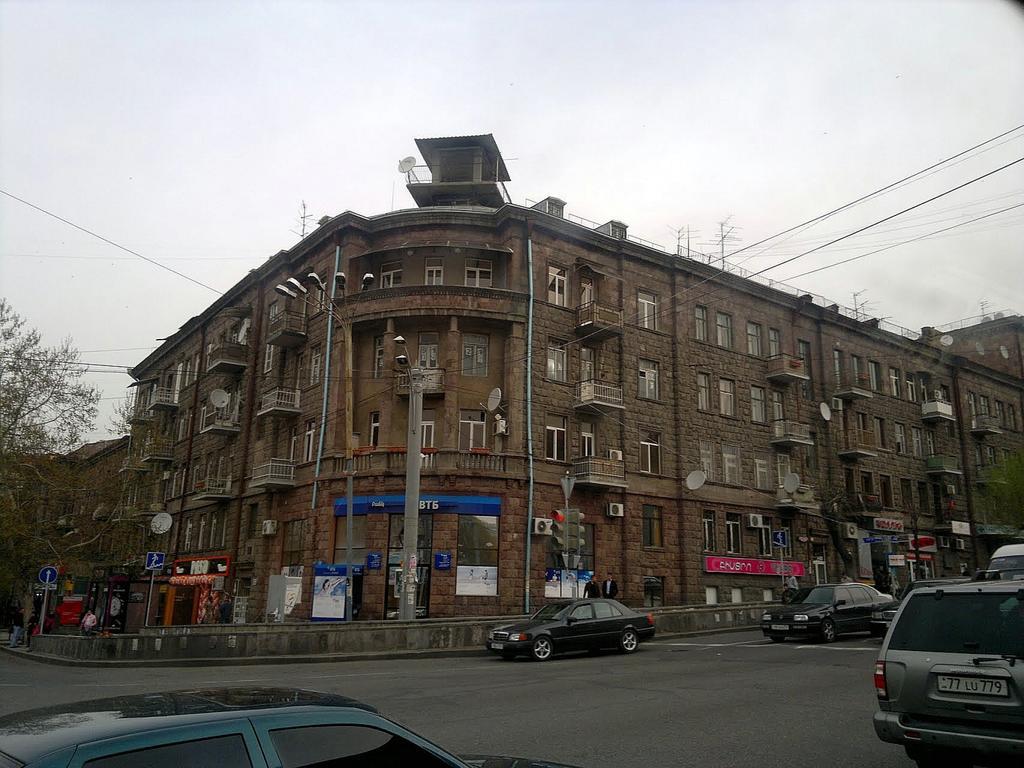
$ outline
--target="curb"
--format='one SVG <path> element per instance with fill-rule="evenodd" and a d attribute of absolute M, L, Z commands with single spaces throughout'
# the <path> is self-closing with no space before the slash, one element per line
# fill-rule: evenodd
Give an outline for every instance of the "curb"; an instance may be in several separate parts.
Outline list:
<path fill-rule="evenodd" d="M 102 668 L 165 667 L 188 667 L 241 666 L 321 663 L 438 658 L 475 657 L 492 657 L 492 652 L 479 648 L 407 650 L 385 651 L 366 653 L 278 656 L 264 656 L 241 658 L 154 659 L 96 660 L 79 660 L 32 652 L 27 650 L 17 650 L 2 646 L 0 650 L 9 656 L 33 662 L 61 666 Z M 759 625 L 656 634 L 657 640 L 756 630 L 760 629 Z"/>

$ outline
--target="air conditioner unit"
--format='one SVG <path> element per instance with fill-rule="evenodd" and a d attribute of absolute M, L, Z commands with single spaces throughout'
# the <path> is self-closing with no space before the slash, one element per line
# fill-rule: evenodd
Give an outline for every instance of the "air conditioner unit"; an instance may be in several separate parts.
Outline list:
<path fill-rule="evenodd" d="M 544 518 L 535 518 L 533 521 L 533 533 L 539 535 L 552 535 L 553 531 L 552 526 L 552 520 Z"/>
<path fill-rule="evenodd" d="M 950 538 L 946 536 L 939 536 L 938 539 L 939 546 L 942 548 L 950 548 Z"/>
<path fill-rule="evenodd" d="M 832 400 L 832 405 L 831 410 L 835 412 L 841 412 L 844 406 L 843 403 L 844 401 L 842 399 L 833 397 Z"/>
<path fill-rule="evenodd" d="M 953 496 L 957 494 L 957 489 L 955 484 L 946 484 L 945 489 L 947 496 Z"/>
<path fill-rule="evenodd" d="M 278 520 L 262 520 L 261 531 L 263 536 L 272 536 L 276 535 L 278 528 Z"/>
<path fill-rule="evenodd" d="M 966 540 L 957 538 L 956 541 L 956 549 L 963 551 L 967 549 L 966 544 Z"/>
<path fill-rule="evenodd" d="M 623 454 L 621 450 L 617 449 L 608 449 L 607 456 L 609 460 L 622 461 L 623 459 Z"/>
<path fill-rule="evenodd" d="M 749 514 L 747 518 L 747 528 L 760 528 L 764 527 L 763 522 L 763 516 L 759 514 Z"/>
<path fill-rule="evenodd" d="M 843 538 L 848 539 L 858 539 L 858 528 L 856 523 L 848 523 L 842 523 Z"/>
<path fill-rule="evenodd" d="M 624 503 L 610 502 L 607 506 L 607 517 L 624 517 Z"/>

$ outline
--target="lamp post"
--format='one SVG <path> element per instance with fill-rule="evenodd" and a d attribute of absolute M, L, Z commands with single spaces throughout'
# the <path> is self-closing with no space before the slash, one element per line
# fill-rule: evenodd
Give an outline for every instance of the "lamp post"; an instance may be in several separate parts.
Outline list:
<path fill-rule="evenodd" d="M 395 359 L 398 366 L 406 371 L 409 382 L 409 402 L 406 459 L 406 481 L 404 515 L 403 560 L 402 588 L 399 609 L 399 619 L 407 621 L 416 619 L 418 528 L 420 494 L 422 400 L 423 396 L 423 372 L 420 367 L 410 365 L 405 339 L 397 335 L 394 340 L 401 350 Z"/>

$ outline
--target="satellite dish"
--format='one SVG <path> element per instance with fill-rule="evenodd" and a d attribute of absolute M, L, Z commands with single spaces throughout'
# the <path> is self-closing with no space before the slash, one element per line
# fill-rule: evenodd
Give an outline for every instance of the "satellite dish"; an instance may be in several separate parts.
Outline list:
<path fill-rule="evenodd" d="M 783 486 L 785 491 L 791 494 L 795 492 L 799 487 L 801 483 L 801 479 L 799 475 L 791 472 L 785 475 Z"/>
<path fill-rule="evenodd" d="M 160 535 L 169 531 L 172 525 L 172 518 L 170 514 L 166 512 L 161 512 L 153 516 L 150 523 L 150 528 L 153 534 Z"/>
<path fill-rule="evenodd" d="M 408 156 L 401 160 L 398 165 L 398 169 L 400 173 L 407 173 L 415 167 L 416 163 L 416 157 Z"/>
<path fill-rule="evenodd" d="M 490 414 L 497 410 L 501 402 L 502 393 L 500 388 L 497 387 L 492 389 L 488 396 L 486 409 Z"/>
<path fill-rule="evenodd" d="M 999 349 L 1000 355 L 1005 359 L 1009 359 L 1009 353 L 1007 348 L 1005 345 L 1001 345 Z"/>
<path fill-rule="evenodd" d="M 227 406 L 230 401 L 230 397 L 227 391 L 220 389 L 214 389 L 209 394 L 210 403 L 216 408 L 223 408 Z"/>
<path fill-rule="evenodd" d="M 825 402 L 821 402 L 819 405 L 819 411 L 821 416 L 824 421 L 828 422 L 831 420 L 832 414 L 829 404 Z"/>
<path fill-rule="evenodd" d="M 975 342 L 975 349 L 979 355 L 985 355 L 985 348 L 981 342 Z"/>
<path fill-rule="evenodd" d="M 939 341 L 942 346 L 948 347 L 952 345 L 954 341 L 953 337 L 949 334 L 945 334 L 939 338 Z"/>
<path fill-rule="evenodd" d="M 692 491 L 698 490 L 705 484 L 707 477 L 703 471 L 699 470 L 694 470 L 687 475 L 685 482 L 687 488 Z"/>

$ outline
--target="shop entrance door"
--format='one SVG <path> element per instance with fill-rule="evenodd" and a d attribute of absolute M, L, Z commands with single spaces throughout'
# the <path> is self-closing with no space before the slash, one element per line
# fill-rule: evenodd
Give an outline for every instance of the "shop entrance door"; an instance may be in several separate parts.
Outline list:
<path fill-rule="evenodd" d="M 187 625 L 193 623 L 194 593 L 194 588 L 186 586 L 178 586 L 175 590 L 173 599 L 171 623 L 174 625 Z"/>
<path fill-rule="evenodd" d="M 385 593 L 385 618 L 390 619 L 397 619 L 399 614 L 399 601 L 401 593 L 401 578 L 400 574 L 404 543 L 404 516 L 400 514 L 390 515 L 388 563 L 388 581 Z M 430 562 L 432 542 L 432 516 L 421 512 L 418 517 L 417 562 L 416 618 L 428 617 L 430 586 Z"/>

